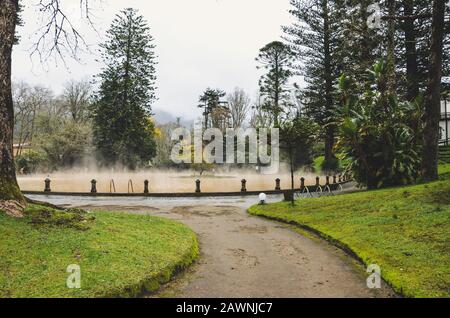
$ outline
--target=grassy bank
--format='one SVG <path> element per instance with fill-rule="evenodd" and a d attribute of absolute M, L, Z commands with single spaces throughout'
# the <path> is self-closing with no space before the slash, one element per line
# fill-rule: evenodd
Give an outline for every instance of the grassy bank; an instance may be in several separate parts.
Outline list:
<path fill-rule="evenodd" d="M 366 264 L 377 264 L 381 266 L 383 278 L 400 294 L 410 297 L 450 297 L 450 180 L 414 186 L 372 191 L 297 201 L 293 208 L 290 203 L 284 202 L 260 206 L 254 206 L 249 209 L 249 213 L 291 223 L 313 231 L 354 254 Z M 442 166 L 440 173 L 450 173 L 450 166 Z"/>
<path fill-rule="evenodd" d="M 450 179 L 450 164 L 444 164 L 439 166 L 439 172 L 441 179 Z"/>
<path fill-rule="evenodd" d="M 198 255 L 198 247 L 195 234 L 188 228 L 180 223 L 156 217 L 101 212 L 88 214 L 74 210 L 69 213 L 63 213 L 39 206 L 31 205 L 26 212 L 26 217 L 22 219 L 14 219 L 0 212 L 0 230 L 2 234 L 0 246 L 0 297 L 120 297 L 135 296 L 144 290 L 155 291 L 160 284 L 168 281 L 176 271 L 189 265 Z M 65 271 L 70 264 L 78 264 L 81 269 L 81 289 L 69 289 L 66 285 L 66 280 L 70 274 Z"/>

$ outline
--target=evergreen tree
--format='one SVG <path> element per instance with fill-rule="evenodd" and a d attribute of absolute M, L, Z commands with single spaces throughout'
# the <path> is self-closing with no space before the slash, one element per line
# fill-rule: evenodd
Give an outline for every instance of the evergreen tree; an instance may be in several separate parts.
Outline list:
<path fill-rule="evenodd" d="M 124 10 L 116 16 L 107 34 L 107 41 L 101 45 L 103 62 L 107 65 L 100 75 L 101 83 L 94 109 L 94 140 L 102 160 L 108 164 L 120 163 L 129 168 L 147 164 L 155 154 L 154 127 L 150 118 L 151 114 L 151 105 L 155 98 L 155 57 L 153 39 L 149 32 L 149 27 L 143 17 L 139 15 L 137 11 L 129 8 Z"/>
<path fill-rule="evenodd" d="M 387 52 L 386 48 L 387 46 L 386 33 L 387 25 L 381 19 L 383 12 L 377 12 L 375 7 L 371 6 L 374 2 L 370 0 L 343 0 L 338 2 L 338 7 L 339 25 L 336 27 L 340 30 L 342 38 L 340 42 L 337 51 L 339 58 L 342 62 L 341 66 L 340 73 L 344 73 L 351 74 L 358 83 L 365 84 L 360 87 L 363 91 L 369 89 L 372 79 L 369 71 L 373 64 L 382 57 L 386 57 Z M 386 8 L 380 2 L 379 9 Z"/>
<path fill-rule="evenodd" d="M 207 88 L 199 98 L 199 103 L 198 107 L 203 108 L 204 124 L 204 129 L 212 127 L 218 128 L 218 119 L 221 117 L 216 115 L 223 110 L 229 109 L 225 106 L 227 102 L 220 100 L 226 96 L 226 92 L 219 89 L 215 89 Z"/>
<path fill-rule="evenodd" d="M 431 58 L 430 52 L 432 23 L 432 8 L 433 2 L 428 0 L 403 0 L 395 18 L 399 21 L 400 37 L 397 42 L 397 69 L 401 78 L 406 80 L 397 82 L 399 91 L 410 101 L 420 94 L 426 94 L 428 83 Z M 443 55 L 443 63 L 442 74 L 444 78 L 450 76 L 450 46 L 450 5 L 445 7 L 444 23 L 443 46 L 443 51 L 448 53 Z M 442 92 L 449 89 L 448 84 L 442 83 Z"/>
<path fill-rule="evenodd" d="M 340 7 L 338 1 L 324 0 L 291 0 L 292 9 L 290 11 L 297 21 L 289 26 L 284 27 L 283 29 L 299 63 L 296 67 L 299 74 L 304 76 L 306 87 L 302 92 L 302 100 L 306 114 L 324 128 L 323 134 L 325 138 L 325 158 L 323 168 L 328 171 L 337 168 L 337 161 L 333 153 L 335 128 L 333 124 L 333 113 L 336 103 L 334 99 L 335 92 L 334 85 L 341 71 L 341 67 L 344 61 L 339 53 L 342 35 L 340 29 L 341 17 L 338 13 Z"/>
<path fill-rule="evenodd" d="M 275 126 L 278 126 L 280 121 L 280 116 L 288 105 L 289 104 L 290 96 L 287 86 L 289 80 L 293 74 L 292 70 L 293 53 L 290 47 L 281 42 L 276 41 L 268 44 L 261 49 L 256 61 L 260 63 L 262 68 L 266 69 L 267 73 L 262 76 L 259 82 L 261 96 L 264 98 L 263 106 L 267 112 L 273 116 L 273 122 Z"/>
<path fill-rule="evenodd" d="M 438 170 L 438 141 L 439 139 L 438 132 L 440 116 L 441 86 L 443 63 L 444 34 L 445 30 L 444 26 L 445 16 L 445 0 L 435 0 L 433 1 L 430 57 L 430 63 L 428 87 L 425 105 L 425 111 L 424 146 L 422 157 L 423 178 L 430 181 L 439 179 Z"/>

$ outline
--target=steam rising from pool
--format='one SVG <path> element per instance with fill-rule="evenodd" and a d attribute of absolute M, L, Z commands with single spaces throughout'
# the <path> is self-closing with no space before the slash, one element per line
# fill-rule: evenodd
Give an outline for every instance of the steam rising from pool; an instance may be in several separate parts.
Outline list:
<path fill-rule="evenodd" d="M 275 190 L 275 179 L 280 177 L 282 190 L 290 188 L 290 173 L 282 172 L 276 175 L 265 175 L 249 170 L 237 170 L 229 172 L 206 173 L 201 176 L 193 171 L 165 171 L 153 169 L 130 172 L 124 171 L 102 170 L 89 171 L 76 169 L 66 171 L 61 171 L 48 174 L 18 175 L 19 185 L 23 191 L 44 191 L 44 179 L 49 177 L 51 181 L 51 188 L 53 192 L 89 192 L 91 188 L 91 179 L 97 180 L 97 191 L 103 193 L 115 192 L 110 180 L 114 180 L 115 189 L 117 193 L 127 193 L 129 181 L 131 179 L 135 193 L 144 193 L 144 180 L 149 180 L 149 191 L 155 193 L 187 193 L 195 191 L 195 180 L 200 179 L 202 192 L 238 192 L 241 188 L 241 179 L 247 179 L 247 191 Z M 300 172 L 295 174 L 295 186 L 300 187 L 300 177 L 306 178 L 306 184 L 315 184 L 316 175 Z"/>

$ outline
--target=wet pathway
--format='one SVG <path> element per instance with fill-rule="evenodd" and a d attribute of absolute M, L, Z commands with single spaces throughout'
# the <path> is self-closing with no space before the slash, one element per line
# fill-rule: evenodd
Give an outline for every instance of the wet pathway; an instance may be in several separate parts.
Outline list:
<path fill-rule="evenodd" d="M 321 240 L 308 238 L 299 234 L 289 226 L 247 215 L 246 208 L 257 202 L 257 197 L 239 198 L 165 199 L 145 198 L 67 198 L 51 197 L 34 197 L 32 198 L 69 206 L 79 206 L 90 209 L 110 210 L 153 215 L 178 220 L 189 226 L 197 233 L 201 250 L 201 256 L 195 265 L 161 290 L 156 296 L 163 297 L 387 297 L 395 295 L 385 284 L 381 290 L 371 290 L 366 287 L 366 276 L 363 268 L 338 249 Z M 281 200 L 278 196 L 268 200 Z"/>

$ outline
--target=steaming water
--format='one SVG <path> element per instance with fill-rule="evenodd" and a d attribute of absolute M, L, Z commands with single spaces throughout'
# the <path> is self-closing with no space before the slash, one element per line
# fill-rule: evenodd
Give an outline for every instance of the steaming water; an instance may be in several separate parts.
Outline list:
<path fill-rule="evenodd" d="M 248 172 L 217 173 L 213 175 L 207 175 L 203 176 L 195 175 L 191 172 L 164 172 L 152 171 L 130 172 L 87 172 L 69 171 L 67 172 L 58 172 L 50 174 L 38 174 L 18 177 L 18 181 L 20 186 L 23 191 L 44 191 L 44 179 L 48 177 L 51 179 L 51 189 L 55 192 L 89 192 L 91 188 L 90 180 L 97 179 L 97 192 L 106 193 L 115 192 L 110 180 L 114 180 L 115 189 L 117 193 L 126 193 L 130 192 L 141 193 L 144 191 L 144 181 L 149 179 L 149 191 L 155 193 L 183 193 L 195 191 L 195 180 L 200 179 L 202 192 L 231 192 L 240 191 L 241 187 L 241 179 L 247 179 L 247 191 L 275 190 L 275 179 L 280 177 L 282 190 L 290 188 L 290 175 L 287 173 L 281 173 L 277 175 L 264 175 Z M 295 183 L 296 187 L 300 187 L 300 178 L 303 176 L 306 180 L 306 184 L 315 184 L 315 175 L 300 173 L 295 174 Z M 132 180 L 133 188 L 129 187 L 129 180 Z"/>

